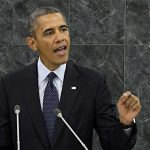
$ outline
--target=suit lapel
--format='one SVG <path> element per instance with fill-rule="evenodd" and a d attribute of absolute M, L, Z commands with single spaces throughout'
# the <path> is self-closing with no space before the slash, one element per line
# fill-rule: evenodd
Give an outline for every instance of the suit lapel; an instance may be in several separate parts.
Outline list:
<path fill-rule="evenodd" d="M 25 75 L 24 85 L 24 89 L 25 89 L 23 94 L 24 96 L 24 100 L 26 104 L 31 117 L 34 125 L 37 130 L 38 133 L 41 139 L 41 140 L 45 146 L 45 149 L 48 149 L 48 142 L 46 130 L 44 124 L 43 116 L 42 113 L 40 105 L 39 95 L 38 88 L 38 81 L 37 66 L 37 62 L 30 66 L 27 71 L 23 74 Z"/>
<path fill-rule="evenodd" d="M 61 97 L 59 105 L 59 108 L 62 112 L 63 116 L 67 121 L 67 119 L 69 116 L 73 107 L 80 90 L 80 75 L 79 73 L 73 65 L 74 64 L 68 63 L 67 66 L 65 74 L 65 76 L 62 91 Z M 58 118 L 57 117 L 56 123 L 54 135 L 52 146 L 56 145 L 55 144 L 55 143 L 59 137 L 64 126 L 65 126 L 63 122 Z"/>

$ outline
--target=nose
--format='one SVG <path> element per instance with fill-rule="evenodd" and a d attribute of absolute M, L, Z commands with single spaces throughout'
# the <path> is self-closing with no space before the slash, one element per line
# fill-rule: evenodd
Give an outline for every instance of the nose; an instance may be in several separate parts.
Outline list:
<path fill-rule="evenodd" d="M 59 31 L 58 30 L 55 34 L 55 41 L 56 43 L 60 43 L 60 42 L 64 41 L 64 37 L 62 33 Z"/>

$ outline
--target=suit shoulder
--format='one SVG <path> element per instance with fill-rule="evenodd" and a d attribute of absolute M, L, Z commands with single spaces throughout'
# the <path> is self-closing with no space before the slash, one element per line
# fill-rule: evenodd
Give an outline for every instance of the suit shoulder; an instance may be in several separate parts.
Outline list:
<path fill-rule="evenodd" d="M 75 64 L 74 65 L 76 69 L 77 69 L 79 73 L 85 77 L 91 78 L 104 79 L 104 76 L 99 72 L 93 69 L 82 66 Z"/>
<path fill-rule="evenodd" d="M 36 70 L 36 63 L 35 62 L 33 63 L 28 65 L 21 68 L 17 69 L 5 74 L 5 75 L 2 76 L 2 80 L 7 80 L 5 81 L 10 80 L 8 81 L 12 80 L 16 80 L 17 82 L 18 79 L 24 77 L 22 76 L 26 76 L 26 74 L 30 74 L 30 73 L 34 71 L 32 70 Z"/>

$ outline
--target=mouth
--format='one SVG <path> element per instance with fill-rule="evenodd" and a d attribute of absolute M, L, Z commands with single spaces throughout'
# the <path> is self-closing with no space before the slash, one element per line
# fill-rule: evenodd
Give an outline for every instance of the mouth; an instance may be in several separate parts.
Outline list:
<path fill-rule="evenodd" d="M 62 56 L 63 55 L 64 55 L 67 49 L 67 46 L 65 45 L 63 46 L 61 46 L 55 49 L 54 52 L 55 53 Z"/>

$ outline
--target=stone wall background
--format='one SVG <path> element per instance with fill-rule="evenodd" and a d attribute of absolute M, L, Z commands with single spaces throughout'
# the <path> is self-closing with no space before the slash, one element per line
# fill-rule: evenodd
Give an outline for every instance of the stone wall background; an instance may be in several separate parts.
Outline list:
<path fill-rule="evenodd" d="M 71 43 L 71 47 L 70 58 L 77 63 L 87 67 L 92 68 L 100 72 L 106 76 L 108 83 L 114 102 L 119 98 L 123 91 L 130 90 L 141 99 L 142 107 L 142 111 L 137 119 L 138 133 L 138 139 L 134 150 L 149 150 L 150 146 L 150 113 L 149 109 L 150 103 L 150 41 L 149 43 L 150 35 L 150 0 L 0 0 L 0 73 L 0 77 L 4 74 L 15 69 L 20 68 L 32 62 L 36 56 L 27 46 L 25 42 L 26 32 L 25 26 L 27 17 L 32 10 L 39 6 L 50 5 L 60 8 L 66 14 L 70 28 L 72 42 Z M 93 150 L 101 150 L 97 135 L 94 130 Z"/>

